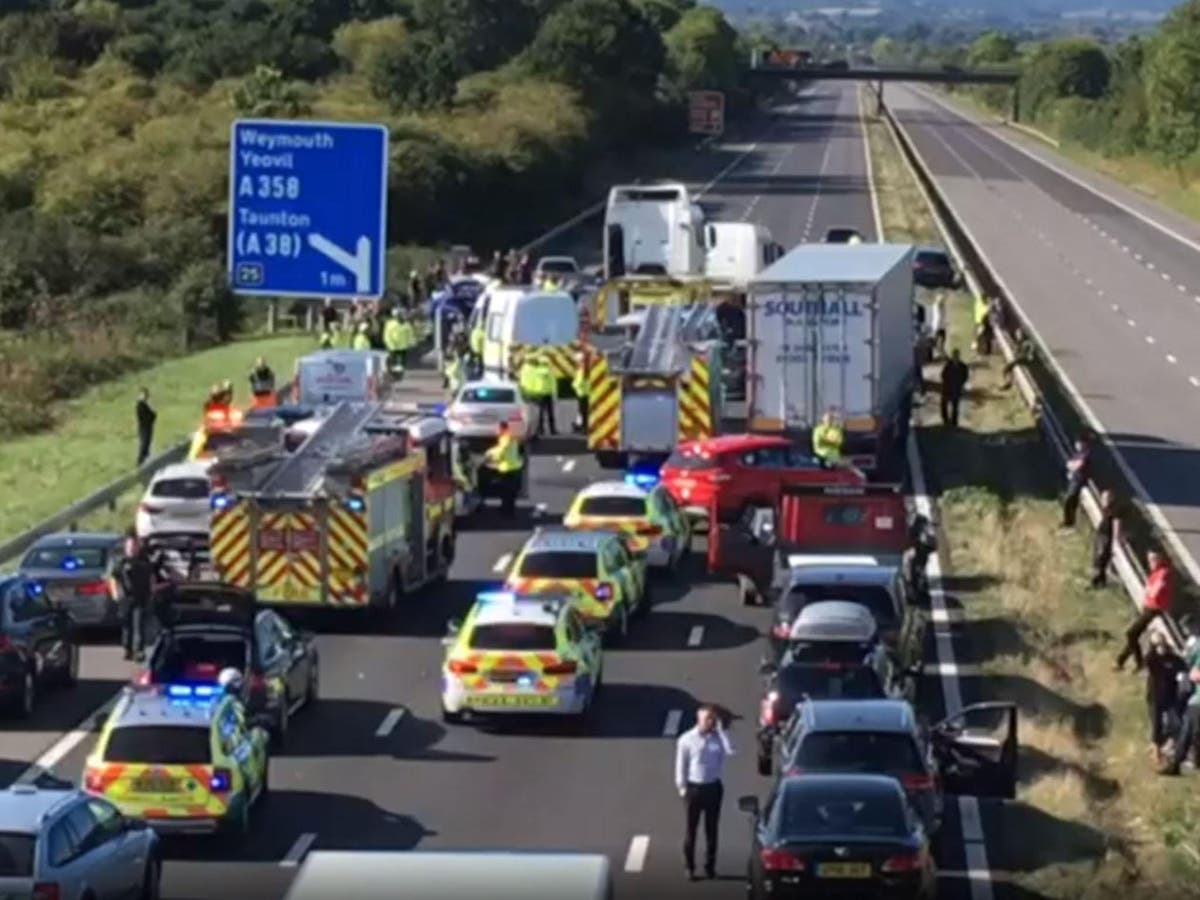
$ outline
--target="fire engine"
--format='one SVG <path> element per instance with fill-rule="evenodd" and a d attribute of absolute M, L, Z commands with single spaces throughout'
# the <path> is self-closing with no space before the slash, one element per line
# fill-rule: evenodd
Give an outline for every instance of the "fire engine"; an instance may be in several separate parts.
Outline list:
<path fill-rule="evenodd" d="M 211 557 L 222 581 L 255 591 L 261 602 L 343 608 L 387 607 L 428 583 L 445 578 L 455 554 L 454 505 L 450 433 L 443 418 L 430 407 L 370 402 L 348 402 L 314 409 L 309 416 L 295 416 L 266 429 L 219 452 L 211 468 Z"/>

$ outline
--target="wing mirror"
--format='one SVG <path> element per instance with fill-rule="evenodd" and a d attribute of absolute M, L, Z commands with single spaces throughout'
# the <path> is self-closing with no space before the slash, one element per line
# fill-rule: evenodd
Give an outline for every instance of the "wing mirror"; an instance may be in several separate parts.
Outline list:
<path fill-rule="evenodd" d="M 737 804 L 739 810 L 750 815 L 755 816 L 759 815 L 759 805 L 758 798 L 754 796 L 743 796 L 738 799 Z"/>

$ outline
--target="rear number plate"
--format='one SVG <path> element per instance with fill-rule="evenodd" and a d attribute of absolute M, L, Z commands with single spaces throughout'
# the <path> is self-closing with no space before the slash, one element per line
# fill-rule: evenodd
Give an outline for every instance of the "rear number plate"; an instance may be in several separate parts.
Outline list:
<path fill-rule="evenodd" d="M 536 707 L 545 707 L 555 705 L 558 698 L 553 695 L 507 694 L 497 694 L 493 695 L 477 695 L 471 698 L 469 702 L 471 706 L 480 707 L 511 707 L 515 708 Z"/>
<path fill-rule="evenodd" d="M 134 784 L 135 790 L 142 793 L 171 793 L 179 790 L 179 780 L 163 772 L 148 772 L 136 777 Z"/>
<path fill-rule="evenodd" d="M 819 878 L 854 879 L 865 879 L 871 877 L 872 869 L 870 863 L 822 863 L 817 866 L 817 874 Z"/>

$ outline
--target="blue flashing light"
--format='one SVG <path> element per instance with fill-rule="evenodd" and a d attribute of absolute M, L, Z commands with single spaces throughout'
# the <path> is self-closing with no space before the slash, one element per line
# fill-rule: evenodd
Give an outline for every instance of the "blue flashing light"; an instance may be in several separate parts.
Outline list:
<path fill-rule="evenodd" d="M 365 500 L 359 496 L 351 496 L 345 501 L 345 505 L 348 510 L 353 513 L 361 513 L 365 511 Z"/>
<path fill-rule="evenodd" d="M 35 581 L 25 583 L 28 596 L 36 598 L 39 597 L 45 593 L 45 587 L 43 583 Z"/>
<path fill-rule="evenodd" d="M 534 685 L 535 681 L 534 677 L 531 675 L 523 675 L 518 677 L 517 683 L 521 686 L 529 687 Z"/>
<path fill-rule="evenodd" d="M 206 700 L 219 696 L 220 690 L 217 686 L 209 685 L 167 685 L 165 691 L 168 697 L 175 700 Z"/>
<path fill-rule="evenodd" d="M 231 788 L 230 775 L 226 770 L 215 770 L 210 777 L 210 790 L 213 792 L 226 792 Z"/>
<path fill-rule="evenodd" d="M 624 479 L 626 484 L 647 490 L 654 488 L 659 482 L 659 475 L 655 473 L 645 472 L 631 472 L 626 474 Z"/>
<path fill-rule="evenodd" d="M 213 493 L 210 498 L 210 505 L 213 510 L 218 511 L 222 510 L 232 505 L 233 499 L 226 494 L 220 493 Z"/>
<path fill-rule="evenodd" d="M 514 593 L 507 591 L 488 591 L 477 594 L 477 601 L 484 604 L 497 603 L 513 603 L 516 598 Z"/>
<path fill-rule="evenodd" d="M 83 564 L 81 559 L 78 557 L 65 557 L 60 564 L 62 569 L 66 571 L 75 571 L 81 568 Z"/>

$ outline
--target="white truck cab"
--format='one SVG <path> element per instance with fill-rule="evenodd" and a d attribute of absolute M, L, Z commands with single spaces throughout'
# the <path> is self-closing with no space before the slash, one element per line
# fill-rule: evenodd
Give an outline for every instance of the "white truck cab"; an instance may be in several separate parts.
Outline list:
<path fill-rule="evenodd" d="M 682 276 L 696 276 L 704 274 L 705 258 L 704 214 L 683 183 L 665 182 L 656 184 L 615 186 L 610 189 L 605 216 L 604 242 L 605 280 L 631 274 Z"/>

